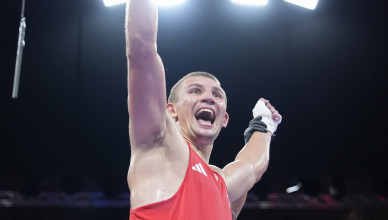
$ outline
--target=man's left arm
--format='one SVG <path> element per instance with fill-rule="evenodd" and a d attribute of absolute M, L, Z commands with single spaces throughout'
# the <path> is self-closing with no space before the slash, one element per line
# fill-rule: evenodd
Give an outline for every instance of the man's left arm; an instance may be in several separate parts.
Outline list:
<path fill-rule="evenodd" d="M 239 199 L 251 189 L 255 183 L 257 183 L 268 167 L 271 136 L 276 130 L 277 125 L 281 122 L 281 117 L 277 110 L 270 104 L 268 100 L 260 99 L 253 110 L 253 114 L 255 119 L 251 121 L 250 125 L 246 132 L 250 130 L 250 137 L 246 138 L 246 144 L 243 148 L 237 155 L 234 161 L 223 168 L 223 171 L 228 188 L 228 192 L 231 203 Z"/>
<path fill-rule="evenodd" d="M 231 203 L 232 219 L 235 220 L 236 220 L 244 205 L 247 197 L 247 193 L 245 193 L 245 194 L 233 202 Z"/>

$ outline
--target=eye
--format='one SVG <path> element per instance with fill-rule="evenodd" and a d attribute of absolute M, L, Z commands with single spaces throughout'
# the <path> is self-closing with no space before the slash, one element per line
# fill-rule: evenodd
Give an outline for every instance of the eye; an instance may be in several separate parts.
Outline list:
<path fill-rule="evenodd" d="M 214 97 L 222 99 L 223 96 L 221 96 L 223 95 L 218 92 L 214 92 L 213 95 Z"/>
<path fill-rule="evenodd" d="M 188 93 L 192 94 L 196 94 L 196 95 L 200 94 L 200 90 L 196 88 L 189 91 L 191 92 Z"/>

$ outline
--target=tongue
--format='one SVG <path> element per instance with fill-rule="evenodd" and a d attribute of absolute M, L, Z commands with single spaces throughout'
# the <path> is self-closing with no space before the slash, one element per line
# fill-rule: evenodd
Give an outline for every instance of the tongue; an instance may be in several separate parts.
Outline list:
<path fill-rule="evenodd" d="M 203 125 L 211 125 L 211 121 L 200 119 L 198 119 L 198 122 Z"/>

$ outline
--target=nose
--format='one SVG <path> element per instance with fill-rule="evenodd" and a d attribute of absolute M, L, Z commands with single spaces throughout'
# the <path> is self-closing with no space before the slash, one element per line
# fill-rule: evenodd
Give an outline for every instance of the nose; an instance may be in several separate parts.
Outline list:
<path fill-rule="evenodd" d="M 211 104 L 215 104 L 215 100 L 211 91 L 209 91 L 204 93 L 203 94 L 203 98 L 202 96 L 201 102 Z"/>

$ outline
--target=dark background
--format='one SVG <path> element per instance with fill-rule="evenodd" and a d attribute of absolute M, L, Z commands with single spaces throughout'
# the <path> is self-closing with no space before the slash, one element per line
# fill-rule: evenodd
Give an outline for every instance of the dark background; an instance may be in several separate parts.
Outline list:
<path fill-rule="evenodd" d="M 211 163 L 222 167 L 232 160 L 243 144 L 243 132 L 252 116 L 250 112 L 259 97 L 266 97 L 283 114 L 283 121 L 272 144 L 270 165 L 265 178 L 297 178 L 342 177 L 379 180 L 388 178 L 387 128 L 388 92 L 387 84 L 388 64 L 388 8 L 385 0 L 321 0 L 313 11 L 278 0 L 271 0 L 266 7 L 250 7 L 234 4 L 226 0 L 187 0 L 184 4 L 174 7 L 160 8 L 158 49 L 165 65 L 168 91 L 180 77 L 191 71 L 201 70 L 216 74 L 228 96 L 229 125 L 216 141 Z M 11 98 L 21 6 L 21 1 L 7 0 L 1 8 L 0 136 L 0 177 L 31 176 L 85 176 L 94 177 L 117 176 L 125 180 L 130 157 L 126 97 L 126 67 L 124 24 L 125 6 L 105 7 L 102 0 L 27 0 L 25 12 L 27 25 L 19 94 L 17 101 Z"/>

